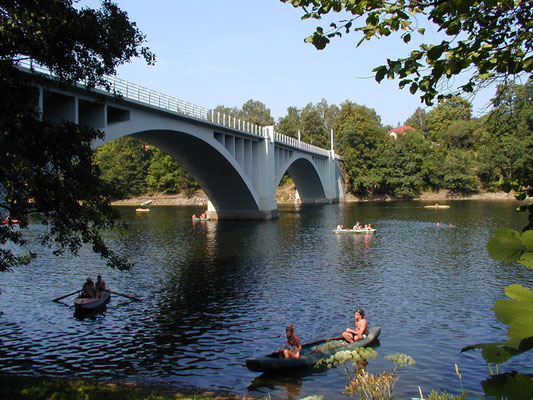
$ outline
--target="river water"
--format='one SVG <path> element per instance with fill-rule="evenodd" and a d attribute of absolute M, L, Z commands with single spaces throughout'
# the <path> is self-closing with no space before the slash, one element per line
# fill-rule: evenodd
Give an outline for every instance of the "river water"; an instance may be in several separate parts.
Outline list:
<path fill-rule="evenodd" d="M 285 344 L 284 327 L 292 322 L 302 342 L 336 336 L 353 323 L 353 309 L 364 308 L 370 326 L 382 326 L 377 358 L 370 360 L 366 371 L 376 373 L 392 369 L 393 363 L 383 357 L 398 352 L 412 355 L 417 365 L 400 368 L 395 392 L 401 400 L 417 396 L 419 385 L 426 395 L 434 388 L 458 393 L 461 387 L 453 364 L 460 366 L 463 387 L 481 393 L 480 382 L 488 377 L 488 370 L 479 352 L 459 353 L 465 345 L 504 339 L 506 330 L 490 309 L 496 299 L 505 297 L 504 287 L 517 282 L 532 288 L 533 274 L 524 267 L 498 264 L 487 255 L 486 244 L 493 230 L 500 226 L 520 230 L 526 223 L 525 216 L 514 212 L 515 202 L 454 201 L 450 210 L 425 210 L 421 202 L 356 203 L 314 206 L 307 208 L 281 207 L 279 219 L 270 221 L 215 221 L 191 223 L 190 215 L 201 211 L 199 207 L 153 207 L 150 213 L 136 214 L 133 208 L 121 207 L 129 228 L 107 234 L 109 243 L 136 264 L 129 272 L 110 270 L 103 261 L 84 249 L 77 258 L 69 255 L 54 256 L 47 252 L 31 264 L 0 275 L 0 312 L 0 372 L 155 382 L 230 391 L 247 396 L 298 399 L 311 395 L 322 395 L 326 399 L 340 399 L 348 381 L 344 368 L 270 376 L 248 371 L 244 359 L 276 350 Z M 94 278 L 100 272 L 112 290 L 142 297 L 141 303 L 115 296 L 104 312 L 80 319 L 68 306 L 50 300 L 78 289 L 89 275 Z M 333 234 L 332 229 L 339 223 L 349 226 L 358 221 L 372 224 L 378 231 L 367 235 Z M 532 354 L 517 357 L 503 369 L 533 372 Z M 31 226 L 29 236 L 38 247 L 39 226 Z"/>

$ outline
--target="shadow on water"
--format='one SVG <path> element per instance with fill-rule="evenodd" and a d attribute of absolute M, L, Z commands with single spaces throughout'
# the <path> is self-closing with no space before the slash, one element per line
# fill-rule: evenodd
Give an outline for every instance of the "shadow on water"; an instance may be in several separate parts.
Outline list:
<path fill-rule="evenodd" d="M 74 312 L 74 318 L 81 321 L 88 320 L 95 320 L 100 319 L 104 317 L 107 310 L 107 309 L 106 305 L 102 307 L 97 309 L 91 310 L 76 309 Z"/>

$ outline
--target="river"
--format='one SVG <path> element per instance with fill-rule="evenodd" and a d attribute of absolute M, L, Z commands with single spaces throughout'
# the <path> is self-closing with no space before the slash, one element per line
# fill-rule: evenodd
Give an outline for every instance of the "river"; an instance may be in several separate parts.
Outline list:
<path fill-rule="evenodd" d="M 377 373 L 392 369 L 393 363 L 383 357 L 398 352 L 411 355 L 417 364 L 400 368 L 395 392 L 401 400 L 417 396 L 419 385 L 426 395 L 434 388 L 458 393 L 461 387 L 453 364 L 459 364 L 464 388 L 482 393 L 480 382 L 489 376 L 479 351 L 460 353 L 462 346 L 505 339 L 506 327 L 499 323 L 490 309 L 496 299 L 505 297 L 504 287 L 517 282 L 533 288 L 533 273 L 520 265 L 502 265 L 489 258 L 485 246 L 495 228 L 507 227 L 519 230 L 526 224 L 526 216 L 516 213 L 514 201 L 453 201 L 449 210 L 424 210 L 422 202 L 350 203 L 297 208 L 282 205 L 279 219 L 268 221 L 214 221 L 191 223 L 189 216 L 200 211 L 200 207 L 152 207 L 150 213 L 136 214 L 133 207 L 120 207 L 129 227 L 105 234 L 110 244 L 135 263 L 133 269 L 123 272 L 107 268 L 104 261 L 84 248 L 78 258 L 67 254 L 56 257 L 48 249 L 32 264 L 1 274 L 0 317 L 0 371 L 26 374 L 128 380 L 231 391 L 238 394 L 276 399 L 298 399 L 311 395 L 322 395 L 326 399 L 340 399 L 348 381 L 344 368 L 271 377 L 252 372 L 245 367 L 245 358 L 268 353 L 285 345 L 285 325 L 292 323 L 303 342 L 339 335 L 346 327 L 353 325 L 353 310 L 362 307 L 371 326 L 382 326 L 377 358 L 368 361 L 367 372 Z M 86 277 L 101 273 L 111 289 L 143 298 L 139 303 L 115 295 L 105 311 L 83 318 L 74 315 L 73 309 L 50 300 L 80 288 Z M 349 227 L 357 221 L 372 224 L 378 231 L 367 235 L 334 234 L 332 230 L 339 222 Z M 518 369 L 533 373 L 532 354 L 524 354 L 505 365 L 504 370 Z M 41 228 L 31 224 L 28 235 L 37 249 Z"/>

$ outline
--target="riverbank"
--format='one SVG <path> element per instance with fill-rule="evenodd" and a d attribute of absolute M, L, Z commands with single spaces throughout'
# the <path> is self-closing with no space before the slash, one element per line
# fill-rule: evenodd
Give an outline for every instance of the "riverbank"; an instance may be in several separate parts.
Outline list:
<path fill-rule="evenodd" d="M 200 190 L 188 196 L 183 193 L 170 195 L 158 194 L 146 195 L 115 201 L 110 204 L 120 206 L 138 206 L 147 201 L 151 201 L 150 206 L 155 206 L 159 205 L 166 206 L 178 206 L 189 205 L 206 206 L 208 198 L 204 192 Z M 506 201 L 511 200 L 516 201 L 512 193 L 498 192 L 485 192 L 466 197 L 450 197 L 448 191 L 443 190 L 438 192 L 422 192 L 419 197 L 412 200 L 436 202 L 440 203 L 457 200 L 483 200 Z M 285 187 L 276 189 L 276 199 L 279 204 L 295 203 L 297 197 L 294 183 Z M 344 200 L 347 202 L 355 202 L 370 201 L 361 199 L 349 193 Z M 386 200 L 394 200 L 392 199 L 383 199 Z"/>
<path fill-rule="evenodd" d="M 103 382 L 90 380 L 26 376 L 22 375 L 0 374 L 0 398 L 15 400 L 34 400 L 63 399 L 76 400 L 99 399 L 117 400 L 126 399 L 149 399 L 168 400 L 172 399 L 209 400 L 253 400 L 252 398 L 239 396 L 228 392 L 214 392 L 191 388 L 176 389 L 161 385 L 153 385 L 131 382 Z"/>

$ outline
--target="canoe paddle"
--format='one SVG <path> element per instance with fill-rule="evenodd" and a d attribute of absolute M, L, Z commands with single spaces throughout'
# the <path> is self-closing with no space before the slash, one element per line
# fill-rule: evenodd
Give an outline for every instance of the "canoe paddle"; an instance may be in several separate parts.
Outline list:
<path fill-rule="evenodd" d="M 132 296 L 128 295 L 113 291 L 109 290 L 107 290 L 111 293 L 121 296 L 131 299 L 135 301 L 142 301 L 142 299 Z"/>
<path fill-rule="evenodd" d="M 78 293 L 79 291 L 80 290 L 76 290 L 76 291 L 63 296 L 59 297 L 55 299 L 52 300 L 55 302 L 60 302 L 58 301 L 67 297 Z"/>

